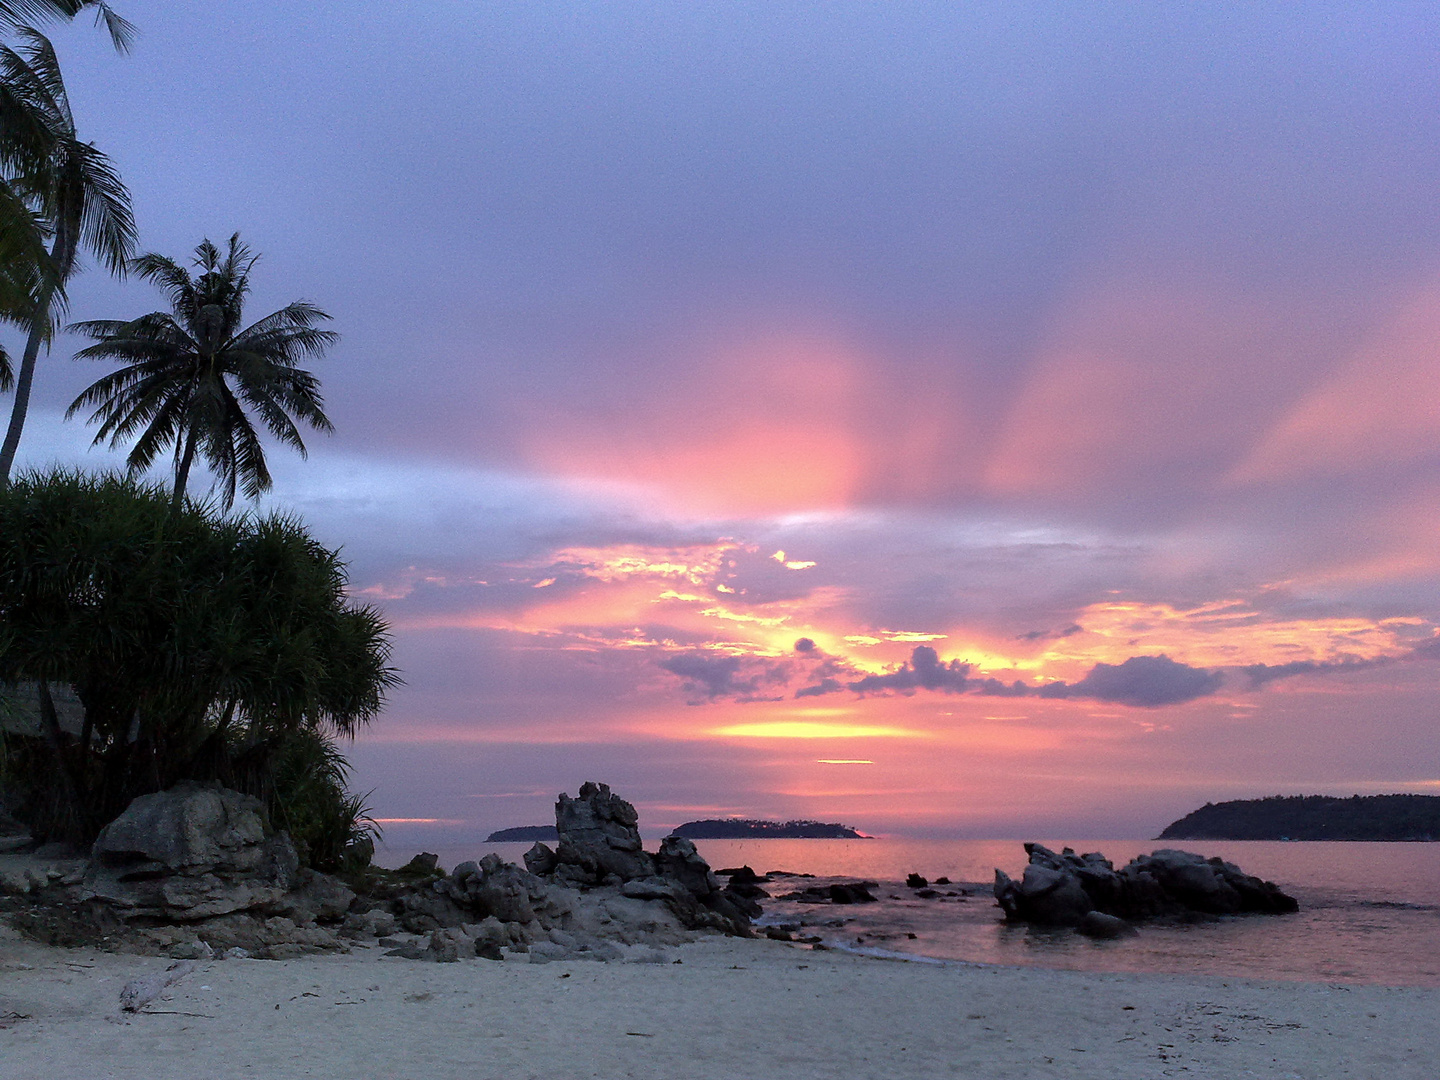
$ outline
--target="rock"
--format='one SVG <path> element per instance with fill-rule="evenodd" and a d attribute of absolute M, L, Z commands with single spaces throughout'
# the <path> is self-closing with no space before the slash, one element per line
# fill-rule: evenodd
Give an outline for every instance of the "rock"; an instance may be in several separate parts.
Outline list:
<path fill-rule="evenodd" d="M 276 908 L 277 912 L 302 922 L 330 922 L 344 918 L 356 898 L 356 894 L 337 879 L 310 869 L 303 869 L 298 872 L 296 885 Z"/>
<path fill-rule="evenodd" d="M 918 897 L 926 899 L 934 899 L 940 895 L 938 891 L 929 887 L 917 889 L 915 895 Z"/>
<path fill-rule="evenodd" d="M 430 936 L 426 958 L 436 962 L 446 963 L 457 962 L 461 954 L 461 939 L 464 943 L 467 954 L 474 955 L 474 943 L 466 935 L 459 935 L 460 941 L 454 931 L 448 932 L 436 929 Z"/>
<path fill-rule="evenodd" d="M 654 861 L 644 852 L 638 829 L 638 816 L 632 804 L 612 794 L 608 785 L 585 782 L 575 799 L 559 794 L 556 809 L 556 821 L 559 843 L 556 854 L 557 871 L 568 870 L 567 877 L 579 884 L 598 884 L 611 874 L 623 881 L 650 876 L 655 873 Z"/>
<path fill-rule="evenodd" d="M 531 873 L 542 877 L 551 874 L 558 864 L 558 858 L 556 852 L 543 842 L 537 841 L 523 856 L 526 869 Z"/>
<path fill-rule="evenodd" d="M 276 910 L 298 879 L 298 858 L 287 834 L 266 835 L 259 800 L 227 789 L 185 781 L 166 791 L 139 797 L 99 834 L 83 882 L 82 899 L 100 900 L 122 911 L 126 918 L 143 917 L 188 921 L 254 909 Z"/>
<path fill-rule="evenodd" d="M 23 852 L 29 852 L 35 845 L 31 835 L 23 834 L 6 835 L 0 836 L 0 854 L 5 854 Z"/>
<path fill-rule="evenodd" d="M 936 877 L 934 884 L 939 885 L 947 885 L 951 884 L 951 880 L 946 876 Z"/>
<path fill-rule="evenodd" d="M 769 879 L 759 876 L 748 864 L 737 868 L 728 868 L 715 871 L 716 875 L 727 877 L 731 886 L 743 884 L 758 885 L 767 881 Z"/>
<path fill-rule="evenodd" d="M 870 894 L 865 884 L 832 884 L 828 891 L 831 903 L 837 904 L 876 903 L 878 898 Z"/>
<path fill-rule="evenodd" d="M 719 891 L 720 886 L 717 878 L 690 839 L 671 835 L 663 839 L 655 859 L 660 875 L 676 882 L 697 898 L 701 900 Z"/>
<path fill-rule="evenodd" d="M 621 885 L 621 894 L 627 897 L 644 900 L 675 900 L 688 892 L 679 882 L 657 876 L 631 880 Z"/>
<path fill-rule="evenodd" d="M 912 872 L 907 875 L 906 883 L 907 887 L 914 889 L 922 889 L 927 887 L 929 883 L 927 879 L 919 874 Z"/>
<path fill-rule="evenodd" d="M 1112 939 L 1133 934 L 1137 932 L 1129 923 L 1115 916 L 1092 910 L 1084 915 L 1076 928 L 1080 934 L 1099 939 Z"/>
<path fill-rule="evenodd" d="M 1019 883 L 997 869 L 993 893 L 1010 920 L 1090 928 L 1091 936 L 1111 936 L 1115 926 L 1106 919 L 1138 919 L 1199 913 L 1214 915 L 1245 913 L 1284 913 L 1298 910 L 1298 903 L 1273 884 L 1248 875 L 1232 864 L 1187 852 L 1165 849 L 1137 858 L 1119 870 L 1099 852 L 1077 855 L 1068 847 L 1058 854 L 1038 844 L 1025 844 L 1030 861 Z M 1092 920 L 1091 912 L 1104 917 Z"/>
<path fill-rule="evenodd" d="M 414 857 L 407 863 L 395 872 L 402 875 L 419 877 L 439 875 L 443 874 L 438 865 L 438 854 L 423 852 Z"/>

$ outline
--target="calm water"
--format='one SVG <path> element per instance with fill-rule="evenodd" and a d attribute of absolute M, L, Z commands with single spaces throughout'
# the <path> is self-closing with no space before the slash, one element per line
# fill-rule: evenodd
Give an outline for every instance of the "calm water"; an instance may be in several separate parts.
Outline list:
<path fill-rule="evenodd" d="M 933 958 L 1099 971 L 1166 972 L 1276 979 L 1440 986 L 1440 844 L 1230 842 L 1187 842 L 1167 845 L 1225 858 L 1251 873 L 1276 882 L 1300 900 L 1301 912 L 1290 916 L 1231 918 L 1184 926 L 1143 926 L 1137 937 L 1099 943 L 1067 931 L 1045 931 L 1005 925 L 988 891 L 996 866 L 1017 877 L 1026 861 L 1019 841 L 829 840 L 780 840 L 698 841 L 700 853 L 716 868 L 748 864 L 759 873 L 780 870 L 817 875 L 817 882 L 772 882 L 762 923 L 801 923 L 833 945 L 865 951 L 900 952 Z M 880 904 L 850 906 L 809 905 L 777 899 L 780 894 L 810 884 L 857 879 L 879 880 Z M 1118 865 L 1168 844 L 1150 840 L 1071 840 L 1041 840 L 1049 847 L 1103 852 Z M 931 879 L 944 875 L 972 890 L 972 896 L 919 901 L 902 883 L 911 870 Z M 518 863 L 529 844 L 478 844 L 462 847 L 446 845 L 438 851 L 446 868 L 491 849 Z M 395 866 L 413 852 L 383 852 L 380 861 Z"/>

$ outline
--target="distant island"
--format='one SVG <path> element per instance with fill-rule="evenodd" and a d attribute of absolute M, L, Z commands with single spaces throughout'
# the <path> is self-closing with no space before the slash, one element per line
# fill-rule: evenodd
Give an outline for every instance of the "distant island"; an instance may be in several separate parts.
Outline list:
<path fill-rule="evenodd" d="M 1440 796 L 1396 794 L 1391 795 L 1339 797 L 1323 796 L 1276 796 L 1267 798 L 1210 803 L 1164 828 L 1158 840 L 1253 840 L 1440 841 Z"/>
<path fill-rule="evenodd" d="M 511 842 L 558 841 L 558 833 L 555 825 L 538 825 L 508 828 L 493 832 L 487 837 L 486 842 L 498 843 Z"/>
<path fill-rule="evenodd" d="M 809 820 L 774 821 L 732 818 L 728 819 L 705 819 L 685 823 L 673 830 L 671 834 L 691 839 L 740 839 L 763 838 L 790 839 L 850 839 L 867 838 L 857 831 L 837 823 L 825 823 Z"/>

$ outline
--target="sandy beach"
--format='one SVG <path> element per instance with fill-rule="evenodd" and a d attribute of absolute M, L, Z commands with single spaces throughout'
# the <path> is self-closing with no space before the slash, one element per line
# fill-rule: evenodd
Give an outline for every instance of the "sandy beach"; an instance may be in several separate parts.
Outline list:
<path fill-rule="evenodd" d="M 1440 990 L 1121 975 L 882 960 L 767 941 L 709 937 L 671 951 L 678 964 L 463 962 L 440 964 L 382 957 L 379 947 L 285 961 L 211 960 L 141 1014 L 119 1016 L 118 994 L 126 980 L 163 971 L 170 960 L 37 946 L 6 931 L 0 942 L 0 1076 L 7 1080 L 170 1080 L 395 1078 L 401 1080 L 564 1078 L 796 1077 L 1141 1078 L 1168 1077 L 1427 1078 L 1440 1072 Z"/>

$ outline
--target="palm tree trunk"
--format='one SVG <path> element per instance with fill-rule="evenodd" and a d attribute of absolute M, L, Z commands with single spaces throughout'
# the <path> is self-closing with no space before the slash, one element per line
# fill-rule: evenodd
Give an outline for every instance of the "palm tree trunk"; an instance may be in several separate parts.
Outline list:
<path fill-rule="evenodd" d="M 176 468 L 174 491 L 171 506 L 171 514 L 177 513 L 183 503 L 190 469 L 192 464 L 195 448 L 195 434 L 192 430 L 186 433 L 184 448 L 181 459 Z"/>
<path fill-rule="evenodd" d="M 30 395 L 38 353 L 48 328 L 49 309 L 54 297 L 55 283 L 47 281 L 43 286 L 32 318 L 27 342 L 15 388 L 15 397 L 9 424 L 3 445 L 0 449 L 0 491 L 9 486 L 11 470 L 27 415 Z"/>

